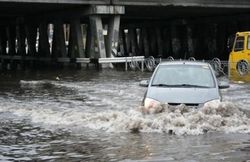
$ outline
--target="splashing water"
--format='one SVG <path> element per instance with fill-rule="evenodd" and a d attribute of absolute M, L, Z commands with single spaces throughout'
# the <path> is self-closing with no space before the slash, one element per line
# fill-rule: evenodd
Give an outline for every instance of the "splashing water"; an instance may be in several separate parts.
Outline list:
<path fill-rule="evenodd" d="M 31 108 L 26 104 L 19 104 L 19 108 L 16 108 L 16 104 L 0 105 L 1 111 L 11 111 L 13 114 L 24 117 L 29 117 L 33 123 L 37 123 L 50 128 L 56 126 L 58 128 L 71 128 L 71 131 L 79 130 L 88 128 L 110 132 L 161 132 L 182 135 L 186 134 L 189 135 L 198 135 L 210 131 L 214 131 L 246 133 L 250 133 L 250 118 L 239 109 L 236 105 L 231 102 L 212 103 L 206 104 L 201 108 L 197 109 L 188 107 L 184 105 L 175 106 L 171 106 L 167 104 L 163 104 L 152 110 L 147 110 L 143 107 L 128 109 L 122 111 L 109 109 L 101 112 L 88 112 L 78 109 L 58 109 L 59 106 L 54 103 L 50 104 L 40 105 L 35 108 Z M 19 83 L 23 86 L 29 86 L 33 87 L 38 86 L 50 85 L 62 87 L 63 85 L 55 82 L 41 81 L 22 81 Z M 79 90 L 80 86 L 73 85 Z"/>
<path fill-rule="evenodd" d="M 231 132 L 246 133 L 250 133 L 250 120 L 237 106 L 230 102 L 222 102 L 217 104 L 209 104 L 199 109 L 190 108 L 184 105 L 180 105 L 175 107 L 167 105 L 168 104 L 161 105 L 162 112 L 150 114 L 146 114 L 143 107 L 139 107 L 138 109 L 133 109 L 126 111 L 112 111 L 112 110 L 94 113 L 88 113 L 78 110 L 69 110 L 59 111 L 51 108 L 45 108 L 31 109 L 20 106 L 20 109 L 12 109 L 9 107 L 5 107 L 15 115 L 29 117 L 33 123 L 43 124 L 43 126 L 61 128 L 71 128 L 73 132 L 88 128 L 110 132 L 160 132 L 181 135 L 187 134 L 188 135 L 196 135 L 203 134 L 209 131 L 220 131 L 228 133 Z"/>

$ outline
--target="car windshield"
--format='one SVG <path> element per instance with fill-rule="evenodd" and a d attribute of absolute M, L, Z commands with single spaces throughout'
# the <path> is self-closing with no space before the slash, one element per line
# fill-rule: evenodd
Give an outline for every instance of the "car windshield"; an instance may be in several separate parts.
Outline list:
<path fill-rule="evenodd" d="M 157 70 L 155 74 L 151 85 L 154 86 L 160 86 L 179 87 L 193 87 L 210 88 L 215 87 L 214 79 L 211 71 L 208 65 L 160 65 Z"/>

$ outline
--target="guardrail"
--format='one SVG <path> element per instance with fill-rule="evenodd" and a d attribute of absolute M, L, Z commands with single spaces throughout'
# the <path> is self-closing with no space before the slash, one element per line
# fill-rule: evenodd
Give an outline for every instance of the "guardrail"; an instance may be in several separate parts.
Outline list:
<path fill-rule="evenodd" d="M 216 74 L 219 75 L 224 75 L 224 76 L 228 75 L 230 69 L 229 68 L 229 62 L 224 60 L 220 60 L 219 58 L 214 58 L 211 60 L 197 60 L 193 57 L 191 57 L 186 60 L 191 61 L 197 61 L 206 62 L 210 64 L 213 68 Z M 246 60 L 241 60 L 241 61 L 233 63 L 235 66 L 236 71 L 240 76 L 244 76 L 250 74 L 250 63 Z M 145 65 L 149 71 L 153 71 L 154 69 L 160 62 L 165 61 L 174 61 L 175 59 L 171 56 L 165 59 L 157 58 L 155 59 L 154 57 L 150 56 L 149 58 L 145 59 Z"/>
<path fill-rule="evenodd" d="M 155 58 L 152 56 L 146 58 L 143 56 L 123 57 L 101 58 L 97 59 L 85 58 L 74 58 L 62 57 L 58 58 L 44 57 L 27 56 L 11 55 L 0 55 L 0 62 L 1 64 L 1 60 L 10 60 L 31 61 L 37 61 L 48 62 L 69 63 L 80 63 L 87 64 L 94 63 L 105 64 L 112 63 L 116 64 L 119 63 L 123 63 L 125 64 L 125 68 L 126 72 L 129 68 L 132 70 L 138 70 L 145 71 L 145 70 L 149 71 L 153 71 L 158 64 L 163 61 L 172 61 L 176 60 L 171 56 L 168 56 L 170 57 L 164 59 L 160 58 Z M 221 60 L 217 58 L 215 58 L 211 60 L 197 60 L 198 61 L 206 62 L 210 63 L 213 68 L 217 74 L 220 74 L 227 75 L 226 73 L 229 71 L 228 66 L 228 61 Z M 242 76 L 246 75 L 250 73 L 250 65 L 247 61 L 243 60 L 240 61 L 236 63 L 235 62 L 236 70 L 241 76 Z M 190 61 L 197 61 L 194 57 L 191 57 L 186 60 Z M 182 59 L 177 59 L 180 60 Z"/>
<path fill-rule="evenodd" d="M 216 58 L 215 58 L 211 60 L 197 60 L 193 57 L 191 57 L 185 60 L 192 61 L 197 61 L 206 62 L 210 63 L 213 68 L 216 71 L 214 72 L 225 74 L 226 71 L 227 73 L 228 65 L 228 61 L 221 61 L 220 59 Z M 172 56 L 169 56 L 169 57 L 165 59 L 159 58 L 155 58 L 152 56 L 151 56 L 145 60 L 145 64 L 147 68 L 147 70 L 151 71 L 155 70 L 154 69 L 160 62 L 165 61 L 173 61 L 184 60 L 182 59 L 175 60 Z"/>
<path fill-rule="evenodd" d="M 99 58 L 98 61 L 99 64 L 114 63 L 125 63 L 125 69 L 127 72 L 128 68 L 128 63 L 130 67 L 130 68 L 134 70 L 137 68 L 141 69 L 141 71 L 144 71 L 144 65 L 145 57 L 143 56 L 136 56 L 132 57 L 121 57 L 105 58 Z M 141 65 L 138 64 L 140 63 Z"/>

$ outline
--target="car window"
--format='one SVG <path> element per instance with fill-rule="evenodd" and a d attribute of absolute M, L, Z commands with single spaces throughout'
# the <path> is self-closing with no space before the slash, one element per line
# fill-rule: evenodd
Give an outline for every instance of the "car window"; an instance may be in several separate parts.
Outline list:
<path fill-rule="evenodd" d="M 240 51 L 244 50 L 244 37 L 242 36 L 238 37 L 237 36 L 234 48 L 234 51 Z"/>
<path fill-rule="evenodd" d="M 158 85 L 162 84 L 171 86 L 172 85 L 192 85 L 208 87 L 215 87 L 215 83 L 214 78 L 212 74 L 212 72 L 208 65 L 203 66 L 201 65 L 160 65 L 155 74 L 151 85 Z"/>
<path fill-rule="evenodd" d="M 247 45 L 247 49 L 250 49 L 250 36 L 248 36 Z"/>

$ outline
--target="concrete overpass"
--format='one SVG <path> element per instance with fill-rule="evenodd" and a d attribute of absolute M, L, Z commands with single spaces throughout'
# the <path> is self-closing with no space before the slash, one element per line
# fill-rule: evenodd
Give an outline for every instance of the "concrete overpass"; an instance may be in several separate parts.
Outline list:
<path fill-rule="evenodd" d="M 120 56 L 134 56 L 139 55 L 161 57 L 173 56 L 176 58 L 185 58 L 193 56 L 199 59 L 209 59 L 216 57 L 227 59 L 228 52 L 226 47 L 227 37 L 237 31 L 249 30 L 250 26 L 250 1 L 246 0 L 141 0 L 35 0 L 0 0 L 0 53 L 1 65 L 11 64 L 23 60 L 24 65 L 28 57 L 36 58 L 48 58 L 53 61 L 64 60 L 71 62 L 75 62 L 76 58 L 100 58 L 111 57 L 112 51 L 119 51 L 113 53 L 113 55 Z M 13 61 L 13 56 L 18 56 L 21 60 Z"/>

